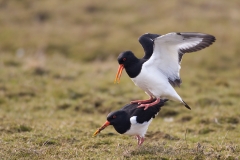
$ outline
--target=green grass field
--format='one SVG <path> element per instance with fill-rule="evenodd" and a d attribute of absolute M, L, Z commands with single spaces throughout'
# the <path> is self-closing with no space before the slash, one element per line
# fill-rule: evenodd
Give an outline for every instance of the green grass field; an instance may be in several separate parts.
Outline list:
<path fill-rule="evenodd" d="M 66 1 L 62 0 L 42 1 L 23 0 L 19 1 L 11 1 L 1 0 L 0 5 L 0 159 L 135 159 L 221 159 L 234 160 L 240 158 L 240 111 L 239 106 L 240 56 L 240 1 L 235 0 L 229 1 L 206 0 L 202 1 L 153 1 L 135 0 L 109 1 L 105 0 L 97 1 L 78 0 Z M 185 55 L 182 62 L 181 78 L 183 82 L 181 88 L 176 88 L 180 96 L 192 107 L 191 112 L 177 102 L 171 101 L 167 102 L 150 126 L 143 146 L 138 147 L 135 137 L 119 134 L 111 127 L 106 128 L 96 138 L 91 137 L 95 130 L 105 122 L 107 114 L 136 99 L 147 98 L 146 94 L 133 84 L 125 72 L 123 73 L 120 84 L 113 84 L 118 65 L 116 60 L 119 53 L 125 50 L 131 50 L 141 58 L 143 51 L 137 40 L 139 36 L 146 32 L 164 34 L 175 31 L 185 31 L 209 33 L 215 36 L 217 40 L 211 47 L 198 52 Z"/>

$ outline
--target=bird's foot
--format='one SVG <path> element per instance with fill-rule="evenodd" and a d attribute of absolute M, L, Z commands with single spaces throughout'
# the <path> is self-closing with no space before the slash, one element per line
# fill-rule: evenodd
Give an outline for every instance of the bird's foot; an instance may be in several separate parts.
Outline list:
<path fill-rule="evenodd" d="M 137 135 L 135 136 L 138 141 L 139 141 L 140 137 L 141 136 Z"/>
<path fill-rule="evenodd" d="M 139 100 L 131 101 L 131 104 L 136 103 L 141 104 L 145 103 L 149 103 L 153 101 L 154 99 L 151 95 L 150 99 L 144 100 Z"/>
<path fill-rule="evenodd" d="M 144 141 L 144 137 L 142 137 L 138 135 L 136 135 L 136 137 L 138 141 L 138 146 L 141 146 Z"/>
<path fill-rule="evenodd" d="M 148 109 L 149 107 L 153 106 L 158 103 L 160 102 L 160 98 L 157 98 L 154 102 L 146 104 L 142 104 L 137 107 L 138 108 L 144 107 L 144 110 Z"/>

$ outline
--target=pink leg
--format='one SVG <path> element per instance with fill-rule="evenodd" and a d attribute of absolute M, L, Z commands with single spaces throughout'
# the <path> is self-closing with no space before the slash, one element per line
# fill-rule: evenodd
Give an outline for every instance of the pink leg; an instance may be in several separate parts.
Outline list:
<path fill-rule="evenodd" d="M 155 101 L 151 103 L 146 104 L 142 104 L 136 108 L 145 107 L 144 110 L 148 109 L 148 107 L 150 107 L 160 102 L 160 98 L 157 98 L 156 101 Z"/>
<path fill-rule="evenodd" d="M 144 141 L 144 137 L 141 137 L 139 145 L 140 147 Z"/>
<path fill-rule="evenodd" d="M 140 137 L 139 135 L 136 135 L 138 142 L 138 146 L 142 146 L 141 145 L 144 141 L 144 137 Z"/>
<path fill-rule="evenodd" d="M 135 136 L 138 141 L 139 141 L 140 137 L 141 136 L 137 135 Z"/>
<path fill-rule="evenodd" d="M 132 105 L 134 103 L 138 103 L 139 104 L 152 102 L 154 98 L 151 96 L 150 95 L 150 99 L 144 100 L 139 100 L 131 101 Z"/>

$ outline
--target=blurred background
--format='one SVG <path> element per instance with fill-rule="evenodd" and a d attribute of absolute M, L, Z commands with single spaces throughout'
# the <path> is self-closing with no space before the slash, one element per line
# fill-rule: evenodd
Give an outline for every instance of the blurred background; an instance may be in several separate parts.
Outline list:
<path fill-rule="evenodd" d="M 165 34 L 169 32 L 201 32 L 210 34 L 215 36 L 217 40 L 213 45 L 201 51 L 185 55 L 182 62 L 181 76 L 183 81 L 181 88 L 176 89 L 181 97 L 192 107 L 191 117 L 186 120 L 194 123 L 192 129 L 198 133 L 202 133 L 200 129 L 204 129 L 205 122 L 217 122 L 225 124 L 224 128 L 228 130 L 229 126 L 235 129 L 234 135 L 240 133 L 236 126 L 240 120 L 239 105 L 240 55 L 240 0 L 227 1 L 219 0 L 204 0 L 200 1 L 194 0 L 163 1 L 155 0 L 150 1 L 142 0 L 123 0 L 119 1 L 99 0 L 43 0 L 39 1 L 27 0 L 0 0 L 0 125 L 0 130 L 6 139 L 11 139 L 10 133 L 28 132 L 33 133 L 42 132 L 41 127 L 45 129 L 54 136 L 56 130 L 63 134 L 61 128 L 70 127 L 71 134 L 85 134 L 87 131 L 72 129 L 91 126 L 91 132 L 100 125 L 93 117 L 99 117 L 104 121 L 106 114 L 121 107 L 132 100 L 136 99 L 147 98 L 146 94 L 133 84 L 124 71 L 120 85 L 114 85 L 113 81 L 118 68 L 117 57 L 122 51 L 131 50 L 140 58 L 144 52 L 137 39 L 143 34 L 148 33 Z M 170 116 L 180 120 L 189 114 L 181 104 L 170 101 L 159 117 Z M 202 128 L 197 127 L 194 122 L 203 119 Z M 51 143 L 57 144 L 57 139 Z M 44 143 L 40 140 L 40 144 Z"/>
<path fill-rule="evenodd" d="M 140 58 L 143 54 L 143 50 L 137 39 L 146 32 L 150 33 L 165 34 L 169 32 L 201 32 L 211 34 L 215 36 L 217 40 L 211 47 L 197 53 L 188 54 L 184 59 L 181 71 L 184 87 L 190 88 L 194 85 L 208 86 L 214 81 L 217 85 L 224 86 L 236 85 L 238 78 L 240 62 L 239 58 L 240 46 L 240 32 L 239 28 L 240 24 L 240 4 L 237 0 L 229 2 L 225 1 L 208 0 L 204 1 L 189 1 L 185 0 L 177 1 L 130 1 L 125 0 L 121 1 L 109 1 L 105 0 L 97 1 L 61 1 L 57 0 L 45 1 L 33 1 L 29 0 L 13 1 L 1 0 L 0 5 L 0 53 L 1 59 L 0 63 L 2 70 L 15 67 L 17 73 L 22 70 L 22 74 L 30 72 L 39 75 L 45 75 L 45 78 L 55 79 L 65 77 L 65 81 L 59 83 L 65 85 L 67 80 L 74 81 L 76 85 L 73 92 L 85 92 L 80 94 L 89 95 L 92 88 L 97 87 L 91 92 L 101 91 L 101 87 L 107 93 L 105 99 L 111 92 L 118 97 L 121 96 L 113 90 L 123 90 L 126 99 L 130 99 L 141 96 L 146 96 L 129 81 L 128 77 L 125 73 L 123 80 L 123 85 L 116 86 L 112 84 L 118 65 L 116 61 L 118 54 L 126 50 L 131 50 Z M 91 80 L 92 76 L 98 76 L 92 82 Z M 34 77 L 31 75 L 26 79 L 30 80 Z M 8 80 L 5 74 L 2 78 Z M 209 82 L 205 83 L 204 78 Z M 195 90 L 202 90 L 200 87 Z M 83 66 L 87 66 L 85 70 Z M 128 94 L 128 91 L 133 93 Z"/>
<path fill-rule="evenodd" d="M 130 49 L 137 53 L 140 57 L 143 54 L 142 49 L 137 40 L 139 36 L 146 32 L 163 34 L 175 31 L 190 31 L 210 33 L 216 36 L 218 40 L 212 52 L 224 44 L 221 50 L 218 50 L 218 55 L 224 52 L 225 56 L 238 51 L 239 37 L 238 39 L 239 31 L 239 2 L 236 0 L 229 2 L 212 0 L 208 1 L 189 1 L 185 0 L 168 2 L 162 1 L 152 1 L 150 2 L 142 0 L 138 1 L 134 0 L 129 2 L 124 0 L 119 2 L 103 0 L 99 1 L 65 1 L 61 0 L 41 1 L 33 1 L 29 0 L 13 1 L 1 0 L 0 4 L 1 14 L 0 20 L 1 28 L 1 53 L 14 53 L 23 51 L 27 54 L 35 53 L 40 51 L 47 55 L 52 54 L 60 54 L 67 57 L 85 61 L 89 61 L 97 59 L 104 60 L 111 56 L 115 58 L 122 50 Z"/>

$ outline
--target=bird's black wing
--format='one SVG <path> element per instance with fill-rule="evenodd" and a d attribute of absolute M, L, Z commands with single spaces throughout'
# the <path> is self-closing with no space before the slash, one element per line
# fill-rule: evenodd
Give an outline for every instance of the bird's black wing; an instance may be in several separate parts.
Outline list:
<path fill-rule="evenodd" d="M 123 110 L 127 112 L 127 114 L 128 112 L 130 117 L 135 111 L 135 110 L 139 109 L 136 107 L 140 106 L 136 103 L 132 103 L 134 104 L 127 104 L 120 110 Z"/>
<path fill-rule="evenodd" d="M 190 43 L 184 46 L 184 44 L 181 48 L 180 46 L 178 51 L 179 57 L 179 63 L 181 62 L 183 54 L 188 53 L 195 52 L 203 49 L 209 46 L 213 43 L 215 42 L 216 38 L 214 36 L 207 34 L 191 32 L 181 32 L 183 33 L 178 33 L 176 34 L 182 36 L 183 41 L 193 40 L 197 41 L 192 44 L 190 44 Z M 198 40 L 201 40 L 199 43 Z"/>
<path fill-rule="evenodd" d="M 145 54 L 143 58 L 144 59 L 149 59 L 151 56 L 153 52 L 154 44 L 154 39 L 160 36 L 161 35 L 156 34 L 146 33 L 139 37 L 139 41 L 142 46 L 144 50 Z"/>
<path fill-rule="evenodd" d="M 150 107 L 146 110 L 144 110 L 144 107 L 138 108 L 136 108 L 140 105 L 136 104 L 129 104 L 123 107 L 122 110 L 124 110 L 129 113 L 129 115 L 130 117 L 137 116 L 137 119 L 136 119 L 138 123 L 143 123 L 148 121 L 152 118 L 156 118 L 155 117 L 160 110 L 163 105 L 164 107 L 164 105 L 167 100 L 165 99 L 161 99 L 159 103 L 155 105 Z"/>

